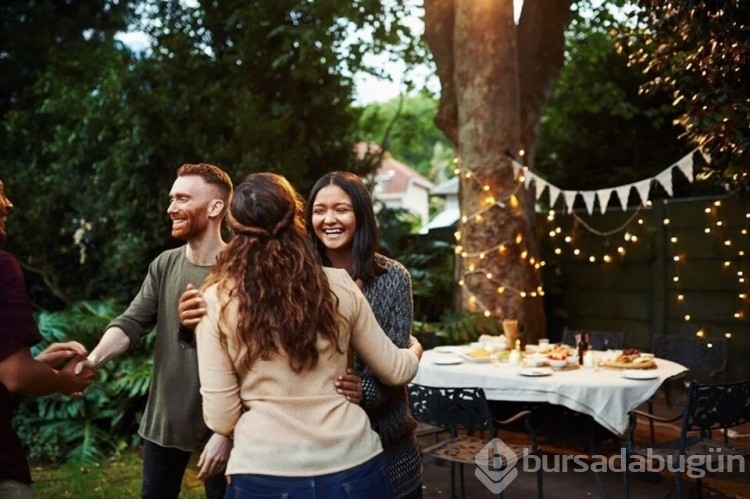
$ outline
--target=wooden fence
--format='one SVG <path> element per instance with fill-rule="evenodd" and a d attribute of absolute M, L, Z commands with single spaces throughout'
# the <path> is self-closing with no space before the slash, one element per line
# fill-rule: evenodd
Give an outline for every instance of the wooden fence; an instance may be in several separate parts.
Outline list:
<path fill-rule="evenodd" d="M 750 354 L 750 267 L 748 257 L 750 253 L 750 200 L 745 196 L 655 200 L 651 207 L 589 215 L 585 212 L 559 213 L 554 217 L 540 216 L 539 223 L 543 252 L 548 255 L 544 273 L 545 299 L 550 339 L 557 340 L 564 326 L 583 329 L 626 331 L 626 345 L 649 350 L 654 335 L 667 334 L 687 336 L 702 335 L 707 338 L 728 337 L 730 344 L 729 379 L 750 378 L 750 366 L 745 358 Z"/>

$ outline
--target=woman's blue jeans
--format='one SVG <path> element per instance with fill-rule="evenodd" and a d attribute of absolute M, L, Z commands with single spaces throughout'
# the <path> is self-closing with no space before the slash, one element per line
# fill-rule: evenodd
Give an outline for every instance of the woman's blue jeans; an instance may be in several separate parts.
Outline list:
<path fill-rule="evenodd" d="M 231 476 L 231 482 L 227 487 L 224 499 L 389 499 L 393 497 L 385 457 L 381 454 L 364 463 L 344 471 L 323 475 L 304 477 L 288 477 L 252 474 L 237 474 Z"/>

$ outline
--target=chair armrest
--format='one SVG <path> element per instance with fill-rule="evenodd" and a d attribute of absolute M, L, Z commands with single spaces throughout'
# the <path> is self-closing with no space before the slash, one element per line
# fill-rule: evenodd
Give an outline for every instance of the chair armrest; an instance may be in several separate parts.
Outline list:
<path fill-rule="evenodd" d="M 503 420 L 494 420 L 496 424 L 506 426 L 523 418 L 531 415 L 531 411 L 527 410 L 523 410 L 514 415 L 507 419 Z"/>
<path fill-rule="evenodd" d="M 681 413 L 673 417 L 663 417 L 657 416 L 653 414 L 642 411 L 637 410 L 633 410 L 630 414 L 643 417 L 650 420 L 661 422 L 673 422 L 683 417 Z"/>

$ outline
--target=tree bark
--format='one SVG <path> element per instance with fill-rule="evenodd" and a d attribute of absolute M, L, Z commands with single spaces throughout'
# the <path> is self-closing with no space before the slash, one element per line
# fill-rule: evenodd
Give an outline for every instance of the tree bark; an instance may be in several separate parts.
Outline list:
<path fill-rule="evenodd" d="M 534 234 L 534 198 L 515 174 L 508 153 L 517 155 L 523 147 L 533 160 L 533 147 L 541 114 L 563 63 L 564 30 L 568 20 L 570 0 L 526 0 L 519 28 L 515 26 L 512 0 L 425 0 L 425 36 L 433 54 L 442 88 L 436 124 L 456 146 L 460 160 L 461 174 L 459 191 L 462 219 L 459 223 L 457 268 L 465 309 L 502 319 L 516 319 L 525 327 L 528 341 L 546 336 L 537 240 Z"/>

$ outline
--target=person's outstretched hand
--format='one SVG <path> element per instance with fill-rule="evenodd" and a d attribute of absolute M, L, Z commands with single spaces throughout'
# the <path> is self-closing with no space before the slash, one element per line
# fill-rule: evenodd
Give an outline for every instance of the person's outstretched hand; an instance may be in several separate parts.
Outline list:
<path fill-rule="evenodd" d="M 201 454 L 197 464 L 199 468 L 198 478 L 204 480 L 225 470 L 231 450 L 233 446 L 233 441 L 228 437 L 214 433 L 210 438 Z"/>
<path fill-rule="evenodd" d="M 56 368 L 60 366 L 66 361 L 76 356 L 85 357 L 87 354 L 87 350 L 80 342 L 73 341 L 62 343 L 53 343 L 46 348 L 35 357 L 36 360 L 44 363 L 52 368 Z"/>
<path fill-rule="evenodd" d="M 87 362 L 85 357 L 79 356 L 75 356 L 58 372 L 58 376 L 62 378 L 66 387 L 62 392 L 72 397 L 79 397 L 83 395 L 83 391 L 96 379 L 96 372 L 89 367 L 84 367 L 84 363 Z"/>
<path fill-rule="evenodd" d="M 202 317 L 206 312 L 206 305 L 201 293 L 193 284 L 188 283 L 186 289 L 182 294 L 178 303 L 178 311 L 180 324 L 193 330 L 200 321 Z"/>
<path fill-rule="evenodd" d="M 354 369 L 348 368 L 345 374 L 338 376 L 335 385 L 338 393 L 345 397 L 348 401 L 359 405 L 363 399 L 363 390 L 361 378 L 355 374 Z"/>

